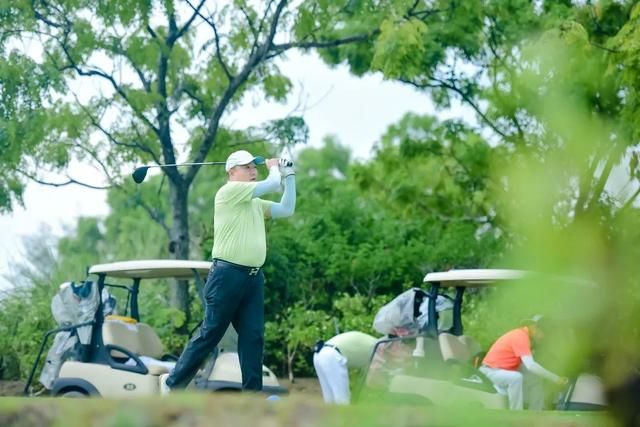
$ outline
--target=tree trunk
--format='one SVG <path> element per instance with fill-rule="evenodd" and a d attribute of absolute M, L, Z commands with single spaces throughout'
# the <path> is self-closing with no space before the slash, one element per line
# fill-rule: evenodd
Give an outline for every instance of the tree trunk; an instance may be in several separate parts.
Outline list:
<path fill-rule="evenodd" d="M 296 351 L 290 352 L 292 351 L 287 350 L 287 359 L 288 377 L 291 384 L 294 384 L 293 364 L 293 360 L 295 356 Z"/>
<path fill-rule="evenodd" d="M 174 259 L 181 260 L 188 259 L 190 251 L 188 211 L 188 196 L 189 188 L 186 186 L 178 186 L 170 183 L 170 195 L 172 211 L 171 240 L 169 243 L 169 251 Z M 191 318 L 190 314 L 189 303 L 188 282 L 184 280 L 177 280 L 171 285 L 170 300 L 171 307 L 177 308 L 185 313 L 185 322 L 181 327 L 177 328 L 177 332 L 182 333 L 188 333 L 188 324 Z"/>

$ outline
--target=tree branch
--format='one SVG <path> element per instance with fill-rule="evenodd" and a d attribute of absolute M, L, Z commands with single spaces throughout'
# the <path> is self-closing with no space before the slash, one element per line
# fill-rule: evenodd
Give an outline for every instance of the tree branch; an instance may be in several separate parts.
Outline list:
<path fill-rule="evenodd" d="M 621 53 L 621 51 L 616 49 L 614 49 L 601 45 L 595 43 L 591 41 L 589 43 L 594 47 L 605 51 L 611 53 Z"/>
<path fill-rule="evenodd" d="M 266 7 L 263 15 L 258 26 L 251 51 L 252 55 L 254 53 L 259 41 L 259 37 L 263 30 L 265 22 L 267 21 L 268 12 L 270 11 L 272 5 L 274 0 L 269 0 L 269 1 Z"/>
<path fill-rule="evenodd" d="M 152 37 L 153 38 L 157 40 L 158 38 L 157 34 L 148 23 L 146 26 L 147 33 L 148 32 Z"/>
<path fill-rule="evenodd" d="M 608 154 L 606 162 L 593 190 L 592 194 L 587 206 L 586 205 L 584 211 L 590 210 L 599 199 L 603 192 L 610 175 L 615 163 L 615 157 L 613 152 L 616 148 L 614 143 L 614 145 Z"/>
<path fill-rule="evenodd" d="M 115 40 L 114 46 L 118 46 L 115 49 L 116 52 L 126 58 L 129 65 L 133 68 L 147 93 L 151 93 L 151 85 L 150 81 L 146 77 L 143 72 L 128 54 L 120 45 L 119 40 Z"/>
<path fill-rule="evenodd" d="M 435 88 L 439 87 L 448 89 L 456 93 L 474 110 L 491 129 L 504 138 L 508 140 L 508 136 L 502 131 L 488 118 L 468 95 L 461 89 L 452 83 L 448 83 L 443 80 L 434 77 L 429 78 L 438 84 L 419 83 L 406 79 L 400 77 L 399 81 L 421 89 Z"/>
<path fill-rule="evenodd" d="M 216 49 L 216 57 L 229 82 L 233 79 L 233 75 L 231 73 L 222 56 L 222 51 L 220 45 L 220 37 L 216 25 L 212 21 L 211 25 L 214 32 L 214 37 Z"/>
<path fill-rule="evenodd" d="M 173 45 L 174 42 L 181 37 L 187 32 L 197 16 L 199 16 L 199 11 L 204 4 L 206 0 L 201 0 L 197 7 L 195 9 L 188 0 L 187 3 L 193 8 L 194 12 L 188 20 L 175 34 L 175 36 L 167 40 L 167 44 Z"/>
<path fill-rule="evenodd" d="M 185 0 L 190 7 L 194 10 L 194 14 L 199 16 L 213 29 L 214 33 L 214 37 L 216 48 L 216 57 L 222 68 L 229 82 L 234 78 L 233 77 L 228 68 L 222 57 L 222 55 L 219 41 L 220 39 L 215 22 L 211 18 L 211 20 L 203 15 L 202 15 L 200 11 L 193 6 L 189 0 Z"/>
<path fill-rule="evenodd" d="M 585 173 L 579 178 L 578 189 L 578 195 L 576 201 L 576 216 L 581 215 L 586 209 L 586 201 L 589 195 L 589 184 L 595 173 L 598 164 L 600 159 L 600 150 L 598 150 L 594 156 L 591 162 L 587 165 L 587 169 Z"/>
<path fill-rule="evenodd" d="M 156 164 L 161 164 L 161 161 L 158 155 L 149 148 L 149 151 L 144 150 L 142 147 L 146 147 L 146 145 L 140 144 L 141 149 L 146 152 L 152 157 Z M 131 126 L 136 134 L 139 140 L 141 141 L 145 139 L 138 128 L 136 123 L 132 121 Z"/>
<path fill-rule="evenodd" d="M 240 72 L 229 83 L 220 101 L 211 115 L 203 141 L 194 159 L 194 162 L 203 162 L 215 141 L 221 118 L 227 106 L 237 91 L 246 81 L 251 73 L 260 62 L 264 59 L 273 43 L 278 23 L 283 10 L 287 3 L 287 0 L 280 0 L 273 15 L 269 32 L 267 38 L 264 42 L 249 58 Z M 187 186 L 191 183 L 200 167 L 201 166 L 195 165 L 190 167 L 185 176 L 185 182 Z"/>
<path fill-rule="evenodd" d="M 158 91 L 160 98 L 155 104 L 157 112 L 156 117 L 158 124 L 158 134 L 161 146 L 162 155 L 166 164 L 171 164 L 176 163 L 176 159 L 174 147 L 172 142 L 170 117 L 172 116 L 167 103 L 167 79 L 169 55 L 165 50 L 161 48 L 158 61 L 157 84 Z M 167 38 L 166 45 L 170 51 L 173 46 L 169 41 L 177 31 L 177 27 L 173 13 L 168 14 L 170 32 Z M 182 180 L 182 176 L 176 168 L 165 168 L 164 172 L 172 182 L 179 186 Z"/>
<path fill-rule="evenodd" d="M 69 65 L 63 66 L 59 69 L 62 71 L 69 69 L 74 70 L 78 75 L 88 77 L 100 77 L 108 81 L 116 92 L 124 99 L 134 112 L 138 118 L 139 118 L 157 134 L 159 135 L 159 131 L 149 120 L 143 113 L 135 108 L 122 87 L 117 83 L 113 77 L 97 67 L 92 67 L 88 70 L 84 70 L 77 65 L 69 53 L 66 45 L 58 40 L 69 62 Z"/>
<path fill-rule="evenodd" d="M 260 31 L 255 28 L 255 26 L 254 22 L 249 15 L 249 14 L 243 5 L 239 5 L 239 8 L 249 25 L 249 27 L 253 35 L 254 39 L 250 53 L 250 55 L 254 53 L 256 47 L 259 40 L 259 37 Z M 267 11 L 269 7 L 271 3 L 269 3 L 268 7 L 267 5 Z"/>
<path fill-rule="evenodd" d="M 110 173 L 108 169 L 104 163 L 97 155 L 97 154 L 88 148 L 78 143 L 75 143 L 74 146 L 80 149 L 88 154 L 100 167 L 107 178 L 108 182 L 113 182 L 113 180 Z"/>
<path fill-rule="evenodd" d="M 137 199 L 139 206 L 143 208 L 152 219 L 153 220 L 162 227 L 170 241 L 171 238 L 171 233 L 170 229 L 164 220 L 164 218 L 160 211 L 156 209 L 154 209 L 149 205 L 139 196 Z"/>
<path fill-rule="evenodd" d="M 267 58 L 271 58 L 279 55 L 285 51 L 294 48 L 304 49 L 319 48 L 330 48 L 352 43 L 364 42 L 380 33 L 380 29 L 375 29 L 368 33 L 351 36 L 336 40 L 322 41 L 298 42 L 294 42 L 279 44 L 273 44 L 270 50 L 275 51 Z"/>
<path fill-rule="evenodd" d="M 31 7 L 35 18 L 45 23 L 45 24 L 55 28 L 64 28 L 64 24 L 60 24 L 56 22 L 52 21 L 48 19 L 42 14 L 38 11 L 37 11 L 33 0 L 31 2 Z"/>
<path fill-rule="evenodd" d="M 194 101 L 199 104 L 200 109 L 204 116 L 205 115 L 207 114 L 206 103 L 195 93 L 189 88 L 183 88 L 183 92 L 187 94 Z"/>
<path fill-rule="evenodd" d="M 104 128 L 100 122 L 91 112 L 86 106 L 82 104 L 78 98 L 77 94 L 74 92 L 67 86 L 67 88 L 76 100 L 76 104 L 80 107 L 89 118 L 93 126 L 106 136 L 108 140 L 112 142 L 115 145 L 133 149 L 138 149 L 151 155 L 152 157 L 157 158 L 157 157 L 150 147 L 137 142 L 132 144 L 118 141 L 113 134 Z"/>
<path fill-rule="evenodd" d="M 513 69 L 509 65 L 504 57 L 498 52 L 497 47 L 499 43 L 497 39 L 496 28 L 498 25 L 495 17 L 491 16 L 489 19 L 492 25 L 489 25 L 487 29 L 487 45 L 491 53 L 496 61 L 503 66 L 500 70 L 506 70 L 512 80 L 516 80 Z M 524 131 L 521 124 L 516 115 L 517 111 L 512 114 L 509 114 L 508 118 L 515 128 L 521 141 L 525 141 L 526 139 Z M 492 91 L 494 96 L 502 101 L 505 99 L 498 91 L 497 74 L 494 67 L 493 72 L 490 64 L 486 67 L 492 75 Z M 510 56 L 506 52 L 505 55 Z"/>
<path fill-rule="evenodd" d="M 25 176 L 31 180 L 35 182 L 40 184 L 49 186 L 58 187 L 66 186 L 71 184 L 75 184 L 92 189 L 105 190 L 112 188 L 114 186 L 97 186 L 78 181 L 72 178 L 67 175 L 68 181 L 65 182 L 55 183 L 42 180 L 20 169 L 16 169 L 17 172 Z"/>
<path fill-rule="evenodd" d="M 59 44 L 62 49 L 69 64 L 63 66 L 59 66 L 59 71 L 64 71 L 70 69 L 75 71 L 80 76 L 92 77 L 97 76 L 102 78 L 108 81 L 116 92 L 123 98 L 138 117 L 157 134 L 159 135 L 158 129 L 150 122 L 144 114 L 136 109 L 133 105 L 123 89 L 115 80 L 112 75 L 107 74 L 106 72 L 97 67 L 89 66 L 90 70 L 83 70 L 75 61 L 69 51 L 66 42 L 67 41 L 72 23 L 67 20 L 65 28 L 63 32 L 64 36 L 64 40 L 61 40 L 57 37 L 53 37 Z M 45 54 L 50 58 L 55 65 L 57 62 L 45 49 Z"/>

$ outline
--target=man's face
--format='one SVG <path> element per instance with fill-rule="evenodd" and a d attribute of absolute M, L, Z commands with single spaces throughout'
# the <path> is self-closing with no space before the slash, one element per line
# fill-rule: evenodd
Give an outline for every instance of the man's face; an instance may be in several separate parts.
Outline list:
<path fill-rule="evenodd" d="M 533 340 L 533 341 L 537 342 L 541 341 L 544 337 L 544 334 L 542 329 L 536 325 L 535 324 L 530 326 L 529 327 L 531 332 L 531 336 Z"/>
<path fill-rule="evenodd" d="M 256 181 L 257 175 L 257 169 L 255 163 L 252 162 L 246 165 L 239 165 L 234 167 L 229 170 L 229 181 L 236 181 L 247 182 Z"/>

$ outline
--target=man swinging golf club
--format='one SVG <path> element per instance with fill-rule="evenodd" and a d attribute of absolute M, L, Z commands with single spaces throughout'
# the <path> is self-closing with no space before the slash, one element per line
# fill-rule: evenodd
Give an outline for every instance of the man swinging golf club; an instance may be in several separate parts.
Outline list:
<path fill-rule="evenodd" d="M 262 376 L 264 325 L 264 279 L 262 267 L 266 257 L 266 240 L 264 218 L 284 218 L 294 214 L 296 198 L 294 165 L 285 159 L 266 159 L 269 174 L 265 180 L 257 181 L 257 165 L 266 161 L 260 157 L 255 157 L 245 150 L 233 152 L 228 158 L 225 167 L 228 174 L 228 182 L 219 189 L 215 197 L 213 263 L 204 288 L 205 310 L 202 325 L 190 340 L 170 374 L 164 374 L 160 381 L 161 393 L 165 394 L 172 390 L 186 387 L 193 378 L 204 360 L 214 349 L 231 323 L 238 334 L 238 352 L 241 368 L 243 390 L 262 391 Z M 281 178 L 284 182 L 284 191 L 280 203 L 263 200 L 259 196 L 280 190 Z"/>

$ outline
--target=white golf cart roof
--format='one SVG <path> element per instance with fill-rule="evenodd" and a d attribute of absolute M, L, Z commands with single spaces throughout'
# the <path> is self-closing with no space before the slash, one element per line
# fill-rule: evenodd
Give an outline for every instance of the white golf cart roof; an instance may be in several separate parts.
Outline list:
<path fill-rule="evenodd" d="M 480 287 L 489 286 L 498 281 L 513 280 L 523 278 L 527 272 L 520 270 L 496 269 L 462 269 L 460 270 L 451 270 L 444 272 L 433 272 L 426 275 L 423 281 L 429 283 L 438 283 L 443 287 Z"/>
<path fill-rule="evenodd" d="M 193 270 L 196 270 L 205 280 L 212 263 L 208 261 L 174 260 L 157 259 L 155 260 L 143 260 L 125 261 L 94 265 L 89 270 L 89 274 L 105 274 L 110 277 L 139 279 L 171 278 L 182 279 L 191 279 L 195 276 Z"/>

